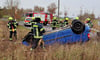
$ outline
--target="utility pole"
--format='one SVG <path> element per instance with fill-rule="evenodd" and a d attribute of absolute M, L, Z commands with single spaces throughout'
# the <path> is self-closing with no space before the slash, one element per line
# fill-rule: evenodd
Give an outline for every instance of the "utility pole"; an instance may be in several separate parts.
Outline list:
<path fill-rule="evenodd" d="M 60 7 L 60 0 L 58 0 L 58 19 L 59 21 L 59 17 Z"/>

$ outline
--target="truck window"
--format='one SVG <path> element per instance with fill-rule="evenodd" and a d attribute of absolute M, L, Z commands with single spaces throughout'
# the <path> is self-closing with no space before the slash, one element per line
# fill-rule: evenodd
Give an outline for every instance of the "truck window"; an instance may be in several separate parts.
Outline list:
<path fill-rule="evenodd" d="M 34 17 L 41 17 L 41 21 L 45 21 L 45 14 L 34 14 Z"/>
<path fill-rule="evenodd" d="M 47 20 L 50 21 L 50 15 L 47 15 Z"/>
<path fill-rule="evenodd" d="M 29 17 L 32 17 L 34 15 L 31 13 L 30 12 Z"/>

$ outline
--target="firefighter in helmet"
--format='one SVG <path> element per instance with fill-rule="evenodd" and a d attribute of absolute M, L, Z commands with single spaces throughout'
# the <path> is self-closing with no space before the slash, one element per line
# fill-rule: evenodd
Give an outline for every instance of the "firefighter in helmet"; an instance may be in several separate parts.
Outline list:
<path fill-rule="evenodd" d="M 16 29 L 18 25 L 18 23 L 11 17 L 9 17 L 9 21 L 7 25 L 9 29 L 10 33 L 9 39 L 10 38 L 9 40 L 12 41 L 12 35 L 14 32 L 14 36 L 17 40 L 17 34 Z"/>
<path fill-rule="evenodd" d="M 37 23 L 35 21 L 35 17 L 32 17 L 32 19 L 31 23 L 33 24 Z"/>
<path fill-rule="evenodd" d="M 86 18 L 86 22 L 84 23 L 88 24 L 91 28 L 93 27 L 93 23 L 92 23 L 90 18 Z"/>
<path fill-rule="evenodd" d="M 79 17 L 75 17 L 75 20 L 79 20 Z"/>
<path fill-rule="evenodd" d="M 64 26 L 67 26 L 68 24 L 68 22 L 69 18 L 65 18 L 64 22 Z"/>
<path fill-rule="evenodd" d="M 30 32 L 28 32 L 28 34 L 24 38 L 22 42 L 24 45 L 27 45 L 26 43 L 28 43 L 29 45 L 32 45 L 32 41 L 34 38 L 33 38 L 34 35 L 32 34 L 35 33 L 33 32 L 33 26 L 34 26 L 34 24 L 36 24 L 35 17 L 30 18 L 33 20 L 28 23 L 31 23 L 31 31 Z M 25 42 L 27 42 L 25 43 Z"/>
<path fill-rule="evenodd" d="M 31 32 L 33 32 L 33 28 L 32 28 L 35 23 L 36 25 L 35 17 L 32 17 L 32 21 L 30 22 L 31 24 Z"/>
<path fill-rule="evenodd" d="M 64 26 L 63 19 L 60 19 L 59 26 L 62 27 Z"/>
<path fill-rule="evenodd" d="M 42 37 L 43 39 L 43 33 L 45 33 L 45 29 L 44 29 L 42 24 L 40 23 L 41 19 L 40 17 L 36 17 L 35 20 L 36 24 L 34 24 L 32 28 L 33 28 L 33 33 L 34 31 L 33 36 L 34 34 L 33 38 L 32 42 L 33 40 L 32 45 L 32 46 L 31 50 L 36 48 L 40 42 L 41 40 L 43 43 Z M 41 47 L 44 47 L 43 44 L 40 44 Z"/>
<path fill-rule="evenodd" d="M 57 26 L 58 22 L 57 18 L 55 17 L 53 17 L 53 21 L 51 22 L 52 30 L 55 30 Z"/>

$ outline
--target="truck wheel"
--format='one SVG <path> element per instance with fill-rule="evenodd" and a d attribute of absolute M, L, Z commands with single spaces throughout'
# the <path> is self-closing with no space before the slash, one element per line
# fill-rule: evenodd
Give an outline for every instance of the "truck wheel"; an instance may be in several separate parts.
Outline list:
<path fill-rule="evenodd" d="M 78 20 L 73 20 L 72 23 L 72 27 L 71 28 L 74 33 L 79 34 L 83 33 L 85 29 L 85 24 Z"/>

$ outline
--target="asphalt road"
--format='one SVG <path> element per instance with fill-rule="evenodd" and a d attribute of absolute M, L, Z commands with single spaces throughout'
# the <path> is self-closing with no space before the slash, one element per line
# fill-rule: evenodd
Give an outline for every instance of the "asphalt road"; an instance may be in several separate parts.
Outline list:
<path fill-rule="evenodd" d="M 24 21 L 17 22 L 20 23 L 18 24 L 24 26 Z"/>
<path fill-rule="evenodd" d="M 52 31 L 52 29 L 49 25 L 47 26 L 42 26 L 44 27 L 46 31 Z M 19 25 L 24 26 L 24 22 L 25 21 L 21 21 L 17 23 L 19 23 Z M 31 27 L 27 26 L 25 26 L 27 29 L 31 29 Z"/>

